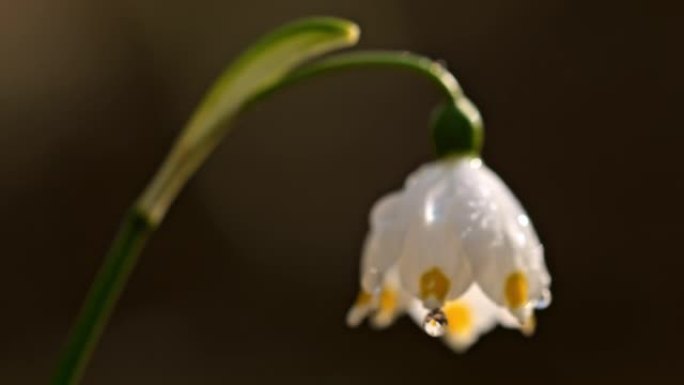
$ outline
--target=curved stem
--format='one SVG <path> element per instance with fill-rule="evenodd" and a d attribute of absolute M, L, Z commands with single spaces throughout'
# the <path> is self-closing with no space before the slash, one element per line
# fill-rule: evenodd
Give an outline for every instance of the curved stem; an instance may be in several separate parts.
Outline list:
<path fill-rule="evenodd" d="M 83 371 L 148 237 L 161 222 L 166 212 L 188 180 L 200 166 L 228 130 L 231 120 L 248 106 L 287 86 L 312 77 L 340 70 L 371 67 L 406 69 L 425 77 L 435 84 L 452 104 L 465 99 L 455 78 L 440 64 L 425 57 L 405 52 L 373 51 L 340 54 L 294 69 L 292 55 L 299 55 L 303 61 L 326 49 L 338 48 L 354 41 L 358 33 L 348 27 L 334 30 L 340 36 L 323 46 L 305 40 L 309 51 L 302 51 L 303 43 L 291 44 L 284 47 L 278 55 L 267 56 L 267 49 L 251 51 L 221 78 L 180 137 L 167 159 L 127 216 L 88 294 L 64 352 L 52 385 L 75 385 L 80 381 Z M 301 27 L 284 31 L 290 34 L 301 34 Z M 330 27 L 330 20 L 324 20 L 323 26 Z M 270 48 L 276 44 L 270 39 L 268 43 Z M 283 63 L 283 58 L 290 60 Z M 282 30 L 277 38 L 283 35 Z"/>
<path fill-rule="evenodd" d="M 360 51 L 332 55 L 312 63 L 305 65 L 294 71 L 281 82 L 258 94 L 251 100 L 250 104 L 258 101 L 281 89 L 304 80 L 320 75 L 344 70 L 370 68 L 382 68 L 408 70 L 426 78 L 436 86 L 448 101 L 455 102 L 463 97 L 463 92 L 454 76 L 442 64 L 427 57 L 404 51 L 374 50 Z"/>

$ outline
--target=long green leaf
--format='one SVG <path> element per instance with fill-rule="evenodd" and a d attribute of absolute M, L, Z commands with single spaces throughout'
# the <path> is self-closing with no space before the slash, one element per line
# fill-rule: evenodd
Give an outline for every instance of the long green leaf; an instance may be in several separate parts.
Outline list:
<path fill-rule="evenodd" d="M 126 217 L 84 302 L 60 361 L 52 385 L 74 385 L 78 384 L 92 353 L 149 235 L 160 222 L 168 208 L 185 183 L 200 166 L 228 130 L 230 121 L 250 99 L 264 90 L 272 87 L 286 77 L 291 70 L 313 57 L 337 49 L 352 45 L 358 40 L 358 26 L 348 21 L 332 18 L 309 18 L 287 25 L 266 36 L 250 48 L 227 69 L 208 93 L 175 144 L 169 155 L 148 187 Z"/>
<path fill-rule="evenodd" d="M 138 202 L 138 209 L 147 215 L 150 222 L 154 224 L 159 222 L 179 190 L 185 182 L 195 171 L 229 129 L 228 122 L 255 96 L 281 82 L 294 68 L 319 55 L 355 44 L 359 36 L 359 28 L 352 22 L 335 18 L 322 17 L 306 19 L 289 24 L 266 36 L 250 48 L 226 70 L 203 100 L 175 145 L 161 169 Z"/>

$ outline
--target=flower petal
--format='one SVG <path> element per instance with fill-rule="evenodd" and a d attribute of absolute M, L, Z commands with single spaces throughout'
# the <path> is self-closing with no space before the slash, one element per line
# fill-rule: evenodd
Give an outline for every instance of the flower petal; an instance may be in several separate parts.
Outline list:
<path fill-rule="evenodd" d="M 391 193 L 379 200 L 371 210 L 370 223 L 371 228 L 365 242 L 361 263 L 361 289 L 356 301 L 347 313 L 347 324 L 352 327 L 359 325 L 368 315 L 381 308 L 373 319 L 373 325 L 380 328 L 391 324 L 397 313 L 402 307 L 398 306 L 389 312 L 390 304 L 397 301 L 394 297 L 398 297 L 401 303 L 406 295 L 401 289 L 396 268 L 392 271 L 403 247 L 406 228 L 406 201 L 408 196 L 405 190 L 410 188 L 414 191 L 418 191 L 427 186 L 440 175 L 438 169 L 423 166 L 407 178 L 406 188 L 402 191 Z"/>
<path fill-rule="evenodd" d="M 389 268 L 394 265 L 400 254 L 404 239 L 405 229 L 405 222 L 401 204 L 405 194 L 399 192 L 394 192 L 380 199 L 374 206 L 371 212 L 371 228 L 364 244 L 361 266 L 361 287 L 368 292 L 375 292 L 379 289 Z"/>
<path fill-rule="evenodd" d="M 371 325 L 378 329 L 382 329 L 391 325 L 395 320 L 404 310 L 408 301 L 409 297 L 401 288 L 399 282 L 398 268 L 395 264 L 387 273 L 383 284 L 378 296 L 378 301 L 377 310 L 371 319 Z"/>
<path fill-rule="evenodd" d="M 434 176 L 421 183 L 408 184 L 405 203 L 408 223 L 403 248 L 399 262 L 402 285 L 406 291 L 421 299 L 428 308 L 439 308 L 445 300 L 459 297 L 472 283 L 472 277 L 468 263 L 462 250 L 456 226 L 450 219 L 450 208 L 453 204 L 454 194 L 454 186 L 450 178 L 448 165 L 438 161 L 425 171 Z"/>
<path fill-rule="evenodd" d="M 462 297 L 451 301 L 447 301 L 441 309 L 447 319 L 443 341 L 451 348 L 457 352 L 463 352 L 476 342 L 483 335 L 495 327 L 498 323 L 509 328 L 524 329 L 515 317 L 511 315 L 509 311 L 493 302 L 477 285 L 473 284 Z M 425 319 L 429 312 L 419 299 L 414 299 L 408 308 L 408 313 L 419 326 L 423 329 Z"/>
<path fill-rule="evenodd" d="M 544 264 L 542 247 L 528 217 L 515 197 L 502 181 L 478 159 L 472 159 L 453 168 L 453 176 L 458 186 L 456 194 L 460 199 L 455 200 L 454 219 L 462 230 L 461 235 L 463 246 L 476 280 L 484 292 L 496 303 L 508 307 L 521 323 L 530 316 L 531 308 L 529 304 L 542 297 L 550 282 L 550 278 Z"/>
<path fill-rule="evenodd" d="M 497 324 L 499 307 L 486 296 L 477 285 L 472 285 L 462 297 L 454 301 L 447 302 L 443 308 L 448 323 L 447 332 L 444 338 L 446 343 L 453 349 L 460 352 L 464 351 L 477 341 L 481 335 L 489 331 Z"/>
<path fill-rule="evenodd" d="M 379 289 L 373 292 L 367 292 L 362 288 L 355 302 L 349 310 L 347 314 L 347 325 L 351 327 L 356 327 L 367 317 L 372 314 L 371 323 L 373 327 L 380 329 L 390 326 L 394 321 L 405 309 L 410 297 L 400 288 L 398 273 L 398 269 L 396 265 L 389 268 Z"/>
<path fill-rule="evenodd" d="M 363 290 L 360 290 L 354 303 L 348 311 L 346 317 L 346 324 L 350 327 L 358 327 L 363 321 L 377 306 L 377 298 L 372 294 Z"/>

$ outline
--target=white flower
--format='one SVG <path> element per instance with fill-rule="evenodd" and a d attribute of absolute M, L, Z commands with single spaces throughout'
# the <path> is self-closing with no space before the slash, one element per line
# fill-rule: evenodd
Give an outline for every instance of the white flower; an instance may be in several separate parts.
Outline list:
<path fill-rule="evenodd" d="M 347 324 L 357 326 L 370 314 L 373 326 L 386 327 L 402 312 L 408 312 L 431 336 L 443 335 L 446 342 L 456 350 L 463 350 L 475 342 L 480 335 L 498 324 L 520 329 L 527 335 L 534 331 L 534 309 L 545 307 L 550 301 L 550 277 L 545 266 L 542 247 L 526 213 L 506 185 L 476 157 L 463 156 L 446 158 L 422 167 L 409 177 L 403 190 L 388 195 L 377 202 L 371 213 L 371 229 L 365 244 L 361 265 L 361 288 L 359 296 L 347 315 Z"/>

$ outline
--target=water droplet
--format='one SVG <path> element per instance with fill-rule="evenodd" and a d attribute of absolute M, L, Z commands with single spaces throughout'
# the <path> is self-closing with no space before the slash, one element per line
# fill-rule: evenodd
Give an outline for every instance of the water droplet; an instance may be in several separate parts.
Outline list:
<path fill-rule="evenodd" d="M 536 309 L 544 309 L 548 307 L 551 303 L 552 301 L 552 297 L 551 293 L 548 289 L 544 289 L 540 297 L 536 300 L 534 305 Z"/>
<path fill-rule="evenodd" d="M 518 223 L 522 226 L 525 227 L 529 226 L 530 225 L 530 221 L 528 216 L 523 214 L 520 214 L 517 218 Z"/>
<path fill-rule="evenodd" d="M 432 309 L 425 317 L 423 323 L 423 328 L 427 334 L 433 337 L 439 337 L 445 334 L 447 323 L 447 319 L 444 313 L 441 309 Z"/>
<path fill-rule="evenodd" d="M 470 167 L 476 169 L 481 167 L 482 165 L 482 160 L 478 158 L 474 158 L 470 160 Z"/>

